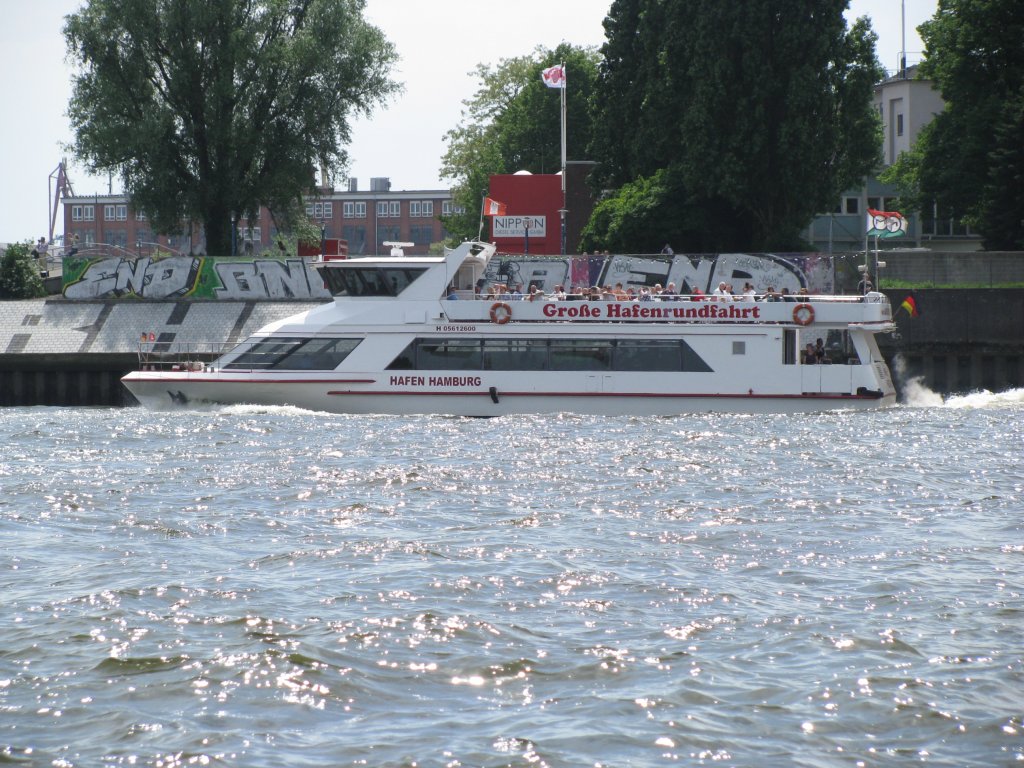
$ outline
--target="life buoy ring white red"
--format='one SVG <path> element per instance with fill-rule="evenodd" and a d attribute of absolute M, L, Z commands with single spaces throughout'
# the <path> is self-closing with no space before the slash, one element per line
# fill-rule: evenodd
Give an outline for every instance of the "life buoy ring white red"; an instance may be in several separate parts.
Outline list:
<path fill-rule="evenodd" d="M 512 313 L 510 305 L 504 302 L 496 302 L 490 309 L 490 317 L 491 321 L 497 324 L 505 324 L 511 319 Z"/>
<path fill-rule="evenodd" d="M 801 326 L 806 326 L 814 321 L 815 313 L 813 307 L 807 303 L 799 303 L 794 307 L 792 315 L 795 323 Z"/>

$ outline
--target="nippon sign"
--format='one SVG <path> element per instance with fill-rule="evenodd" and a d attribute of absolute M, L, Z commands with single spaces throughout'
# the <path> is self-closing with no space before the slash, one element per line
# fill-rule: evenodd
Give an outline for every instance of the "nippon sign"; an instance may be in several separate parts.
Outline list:
<path fill-rule="evenodd" d="M 492 217 L 492 236 L 496 238 L 505 237 L 523 237 L 527 234 L 532 237 L 546 238 L 546 215 L 508 215 Z"/>

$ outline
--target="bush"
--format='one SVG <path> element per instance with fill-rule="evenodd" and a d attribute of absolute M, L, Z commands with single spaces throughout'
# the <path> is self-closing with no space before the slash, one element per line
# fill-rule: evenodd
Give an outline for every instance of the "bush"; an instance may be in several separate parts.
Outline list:
<path fill-rule="evenodd" d="M 26 243 L 9 244 L 0 261 L 0 299 L 21 299 L 40 298 L 47 295 L 45 288 L 39 274 L 38 266 L 30 256 L 30 246 Z"/>

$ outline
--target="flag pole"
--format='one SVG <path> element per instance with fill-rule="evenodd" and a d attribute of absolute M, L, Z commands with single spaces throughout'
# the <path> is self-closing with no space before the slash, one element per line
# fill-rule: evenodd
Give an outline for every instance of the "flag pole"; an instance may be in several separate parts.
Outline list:
<path fill-rule="evenodd" d="M 561 64 L 563 76 L 561 92 L 561 173 L 562 207 L 563 212 L 567 209 L 566 200 L 566 172 L 567 162 L 566 139 L 567 105 L 567 80 L 565 76 L 565 65 L 563 60 Z M 565 213 L 561 213 L 561 254 L 566 254 L 566 236 Z"/>
<path fill-rule="evenodd" d="M 477 241 L 482 243 L 482 233 L 484 222 L 484 208 L 485 204 L 486 196 L 481 197 L 480 215 L 479 219 L 478 236 Z"/>

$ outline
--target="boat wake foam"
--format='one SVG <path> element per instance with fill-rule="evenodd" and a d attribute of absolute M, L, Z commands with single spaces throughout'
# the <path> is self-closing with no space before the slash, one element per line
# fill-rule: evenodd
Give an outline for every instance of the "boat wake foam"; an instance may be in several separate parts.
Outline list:
<path fill-rule="evenodd" d="M 987 390 L 982 390 L 960 395 L 951 395 L 944 397 L 939 393 L 933 391 L 924 384 L 922 376 L 907 378 L 905 360 L 898 354 L 893 362 L 893 372 L 897 380 L 905 405 L 911 407 L 972 408 L 976 409 L 1006 407 L 1024 404 L 1024 387 L 994 393 Z"/>

